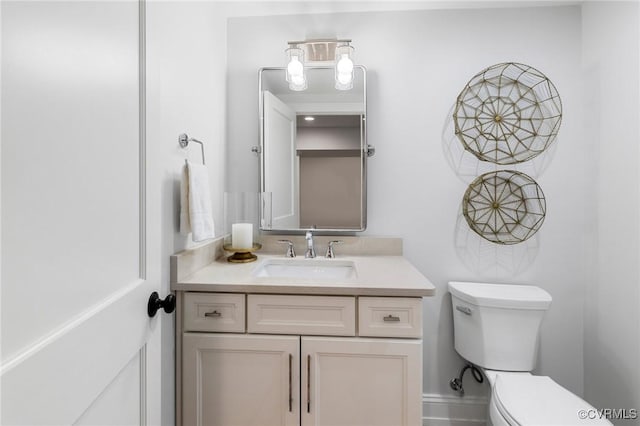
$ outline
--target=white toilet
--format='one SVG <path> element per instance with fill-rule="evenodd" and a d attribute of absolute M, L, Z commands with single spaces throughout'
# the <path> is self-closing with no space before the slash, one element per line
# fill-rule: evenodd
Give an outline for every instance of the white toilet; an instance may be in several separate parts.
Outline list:
<path fill-rule="evenodd" d="M 588 403 L 564 388 L 546 376 L 534 376 L 530 372 L 535 366 L 538 348 L 539 331 L 542 319 L 552 300 L 551 296 L 543 289 L 533 286 L 493 284 L 462 282 L 449 282 L 449 288 L 452 298 L 456 350 L 463 358 L 482 369 L 492 388 L 489 406 L 489 419 L 494 426 L 593 425 L 612 425 L 608 420 L 599 418 L 597 410 Z"/>

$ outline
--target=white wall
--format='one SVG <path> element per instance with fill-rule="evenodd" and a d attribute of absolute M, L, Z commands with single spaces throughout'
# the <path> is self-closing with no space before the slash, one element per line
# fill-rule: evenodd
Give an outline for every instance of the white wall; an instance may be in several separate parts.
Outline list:
<path fill-rule="evenodd" d="M 156 157 L 150 161 L 158 165 L 152 178 L 161 194 L 162 202 L 157 211 L 162 217 L 162 246 L 152 248 L 161 252 L 162 283 L 163 295 L 169 292 L 170 255 L 195 245 L 190 237 L 179 234 L 179 195 L 180 175 L 185 158 L 201 163 L 200 145 L 193 143 L 184 151 L 178 144 L 178 134 L 184 133 L 203 142 L 210 179 L 211 196 L 217 235 L 223 234 L 223 198 L 226 157 L 225 121 L 226 113 L 226 59 L 226 21 L 220 5 L 214 2 L 150 1 L 147 6 L 147 143 L 153 146 Z M 163 405 L 162 422 L 167 425 L 174 424 L 174 363 L 175 333 L 173 316 L 163 314 L 163 336 L 162 379 Z"/>
<path fill-rule="evenodd" d="M 228 25 L 228 136 L 229 170 L 228 189 L 239 191 L 258 190 L 257 158 L 249 151 L 258 141 L 257 69 L 263 66 L 283 66 L 286 41 L 317 37 L 342 37 L 354 39 L 356 61 L 368 67 L 368 141 L 376 147 L 376 155 L 369 160 L 368 235 L 396 235 L 404 238 L 405 256 L 436 284 L 438 296 L 425 300 L 424 392 L 428 394 L 452 395 L 448 382 L 464 364 L 453 350 L 451 313 L 446 286 L 448 280 L 492 280 L 540 285 L 551 293 L 555 300 L 543 326 L 539 370 L 580 395 L 583 391 L 583 304 L 593 217 L 584 214 L 592 207 L 594 198 L 587 183 L 594 155 L 584 148 L 581 131 L 580 42 L 580 7 L 550 7 L 526 9 L 440 10 L 401 12 L 325 14 L 230 19 Z M 490 65 L 507 60 L 531 64 L 549 76 L 561 94 L 565 113 L 557 149 L 545 159 L 549 164 L 544 174 L 535 176 L 547 196 L 548 216 L 538 238 L 517 249 L 484 244 L 459 223 L 460 203 L 470 176 L 457 176 L 449 161 L 451 134 L 442 135 L 443 128 L 450 126 L 449 113 L 458 93 L 475 73 Z M 473 385 L 470 376 L 464 381 L 468 395 L 486 395 L 486 388 Z M 479 259 L 469 263 L 472 255 Z"/>
<path fill-rule="evenodd" d="M 638 118 L 640 114 L 639 95 L 640 10 L 637 2 L 586 2 L 582 8 L 585 86 L 585 143 L 596 152 L 597 163 L 589 183 L 598 196 L 593 212 L 597 217 L 595 261 L 589 271 L 594 278 L 589 281 L 585 310 L 585 394 L 596 406 L 622 409 L 639 408 L 640 396 L 640 374 L 638 368 L 640 357 L 640 276 L 638 259 L 640 255 L 640 175 L 638 166 L 640 159 Z M 619 424 L 640 424 L 640 419 Z"/>

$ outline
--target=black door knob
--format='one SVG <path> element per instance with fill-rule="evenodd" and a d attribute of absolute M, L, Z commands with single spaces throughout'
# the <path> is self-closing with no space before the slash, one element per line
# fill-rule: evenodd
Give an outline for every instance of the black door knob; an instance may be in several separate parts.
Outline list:
<path fill-rule="evenodd" d="M 176 303 L 175 296 L 172 294 L 167 295 L 165 299 L 160 299 L 158 293 L 154 291 L 150 296 L 148 303 L 147 310 L 149 317 L 154 317 L 157 312 L 162 307 L 166 313 L 172 313 L 175 309 Z"/>

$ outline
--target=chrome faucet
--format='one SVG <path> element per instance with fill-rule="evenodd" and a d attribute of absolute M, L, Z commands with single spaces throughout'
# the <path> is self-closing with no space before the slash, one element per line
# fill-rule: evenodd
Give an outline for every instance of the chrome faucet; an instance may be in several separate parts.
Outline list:
<path fill-rule="evenodd" d="M 276 242 L 286 244 L 288 245 L 285 257 L 290 258 L 295 258 L 296 256 L 293 242 L 289 240 L 279 240 Z"/>
<path fill-rule="evenodd" d="M 305 238 L 307 242 L 307 249 L 305 253 L 305 258 L 315 258 L 316 256 L 313 239 L 312 231 L 309 229 L 306 233 Z"/>
<path fill-rule="evenodd" d="M 332 240 L 334 241 L 329 241 L 327 249 L 325 256 L 327 258 L 335 258 L 334 245 L 335 244 L 341 244 L 344 242 L 340 240 Z"/>

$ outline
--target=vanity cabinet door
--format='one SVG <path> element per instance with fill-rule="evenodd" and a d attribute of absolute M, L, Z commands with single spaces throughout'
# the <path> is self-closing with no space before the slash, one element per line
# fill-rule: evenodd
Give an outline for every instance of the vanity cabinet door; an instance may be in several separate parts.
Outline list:
<path fill-rule="evenodd" d="M 419 426 L 422 421 L 422 340 L 302 337 L 301 348 L 301 417 L 303 426 L 348 426 Z"/>
<path fill-rule="evenodd" d="M 299 377 L 300 365 L 299 361 L 300 341 L 299 336 L 264 336 L 228 334 L 183 333 L 182 377 L 183 381 L 183 425 L 224 426 L 271 426 L 282 425 L 291 426 L 299 424 Z"/>

